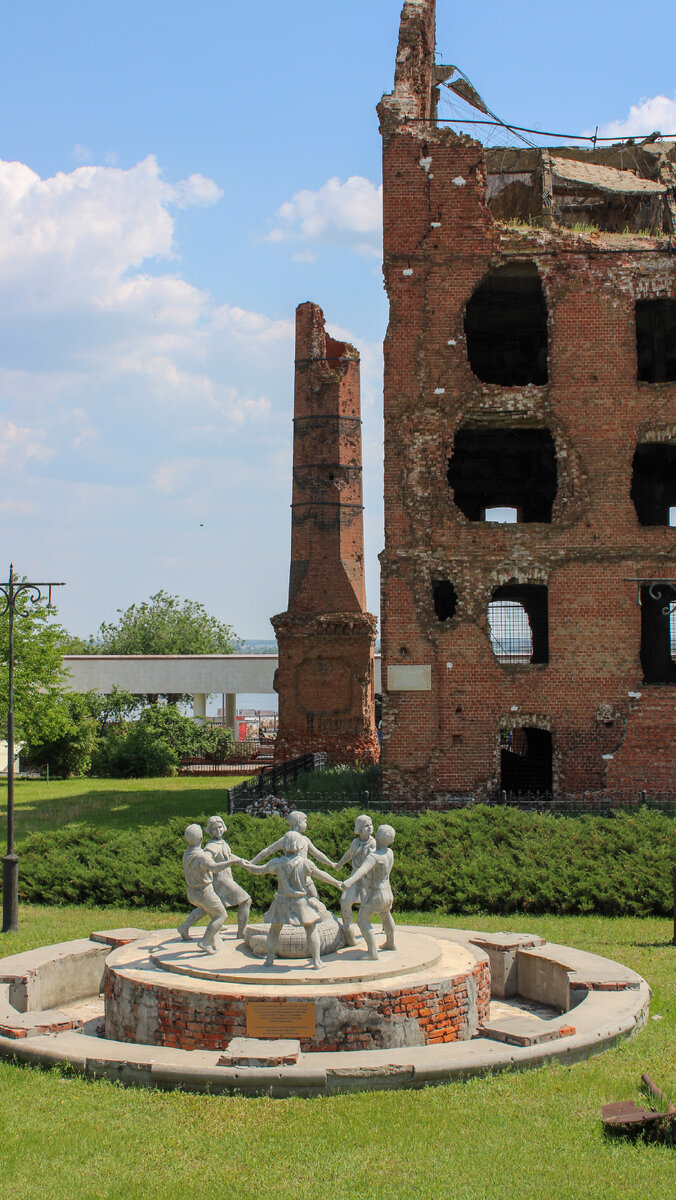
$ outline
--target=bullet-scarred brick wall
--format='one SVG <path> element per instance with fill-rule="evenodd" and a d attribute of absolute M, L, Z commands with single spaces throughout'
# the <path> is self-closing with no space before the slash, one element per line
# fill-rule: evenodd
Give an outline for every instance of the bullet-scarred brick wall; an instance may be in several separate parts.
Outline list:
<path fill-rule="evenodd" d="M 430 690 L 392 690 L 384 693 L 382 767 L 384 792 L 393 800 L 470 793 L 480 796 L 501 787 L 501 748 L 524 727 L 551 735 L 553 790 L 673 788 L 676 777 L 676 691 L 670 682 L 646 683 L 640 657 L 641 621 L 635 578 L 676 578 L 675 528 L 640 525 L 630 494 L 633 458 L 638 442 L 676 442 L 676 382 L 638 382 L 635 301 L 676 295 L 676 265 L 669 238 L 497 223 L 486 203 L 486 156 L 481 144 L 428 120 L 435 59 L 428 57 L 427 79 L 415 56 L 407 53 L 412 21 L 434 20 L 433 0 L 416 0 L 405 5 L 395 90 L 379 107 L 383 140 L 384 273 L 391 311 L 385 346 L 385 548 L 380 561 L 384 688 L 391 667 L 424 666 L 430 669 Z M 555 442 L 557 485 L 551 521 L 503 524 L 469 520 L 455 501 L 447 469 L 458 429 L 547 430 Z M 469 364 L 465 326 L 466 305 L 489 270 L 513 263 L 532 265 L 541 283 L 547 314 L 547 383 L 510 386 L 481 382 Z M 548 588 L 549 662 L 504 664 L 494 654 L 488 626 L 488 605 L 497 587 L 528 583 Z M 433 604 L 432 581 L 449 579 L 458 600 L 454 615 L 440 621 Z M 416 44 L 424 60 L 428 28 Z"/>

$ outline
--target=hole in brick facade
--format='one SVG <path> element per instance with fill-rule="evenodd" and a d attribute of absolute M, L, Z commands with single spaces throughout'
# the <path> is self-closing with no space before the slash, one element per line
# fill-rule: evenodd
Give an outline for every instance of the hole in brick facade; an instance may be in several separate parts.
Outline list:
<path fill-rule="evenodd" d="M 542 585 L 512 584 L 496 589 L 488 606 L 488 616 L 492 649 L 499 662 L 516 664 L 545 663 L 549 662 L 548 625 L 548 588 Z"/>
<path fill-rule="evenodd" d="M 638 381 L 655 382 L 676 381 L 676 299 L 662 298 L 663 299 L 638 300 L 635 307 L 638 374 Z"/>
<path fill-rule="evenodd" d="M 457 608 L 457 595 L 451 582 L 448 579 L 432 580 L 432 590 L 435 615 L 439 621 L 446 621 L 454 616 Z"/>
<path fill-rule="evenodd" d="M 676 684 L 676 613 L 663 612 L 670 598 L 666 590 L 657 598 L 651 597 L 648 586 L 642 586 L 641 591 L 641 641 L 640 658 L 646 684 L 667 683 Z"/>
<path fill-rule="evenodd" d="M 549 731 L 527 726 L 509 730 L 502 730 L 501 737 L 500 789 L 509 793 L 540 792 L 551 792 L 553 780 L 552 761 L 552 736 Z"/>
<path fill-rule="evenodd" d="M 667 443 L 642 443 L 637 446 L 634 456 L 631 489 L 631 496 L 640 524 L 644 526 L 674 524 L 673 515 L 676 510 L 676 445 Z"/>
<path fill-rule="evenodd" d="M 453 490 L 455 503 L 469 520 L 478 521 L 490 519 L 486 513 L 510 509 L 518 522 L 551 522 L 553 505 L 557 490 L 557 471 L 555 447 L 551 433 L 545 429 L 517 429 L 464 427 L 456 433 L 453 454 L 448 463 L 447 479 Z"/>
<path fill-rule="evenodd" d="M 519 523 L 519 514 L 518 509 L 511 507 L 502 507 L 490 507 L 485 509 L 484 514 L 484 520 L 488 522 L 506 524 Z"/>
<path fill-rule="evenodd" d="M 465 325 L 469 363 L 474 374 L 485 383 L 515 386 L 533 383 L 541 386 L 547 382 L 547 310 L 537 268 L 531 263 L 512 263 L 493 269 L 480 283 L 466 306 Z"/>

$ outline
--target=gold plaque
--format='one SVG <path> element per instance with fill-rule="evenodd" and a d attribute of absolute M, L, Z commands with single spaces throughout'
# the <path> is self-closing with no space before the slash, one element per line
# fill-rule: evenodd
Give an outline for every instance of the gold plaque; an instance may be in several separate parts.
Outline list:
<path fill-rule="evenodd" d="M 291 1038 L 313 1037 L 316 1029 L 315 1006 L 314 1002 L 303 1002 L 285 1001 L 280 1003 L 272 1001 L 251 1001 L 246 1004 L 246 1028 L 248 1037 L 265 1038 Z"/>

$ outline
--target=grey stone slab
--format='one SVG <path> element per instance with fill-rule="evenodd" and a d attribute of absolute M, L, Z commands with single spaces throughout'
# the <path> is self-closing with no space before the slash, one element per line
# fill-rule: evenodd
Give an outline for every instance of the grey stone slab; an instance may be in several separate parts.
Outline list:
<path fill-rule="evenodd" d="M 90 935 L 90 940 L 95 942 L 104 944 L 114 948 L 120 945 L 125 945 L 148 936 L 148 931 L 133 927 L 122 927 L 122 928 L 92 932 Z"/>

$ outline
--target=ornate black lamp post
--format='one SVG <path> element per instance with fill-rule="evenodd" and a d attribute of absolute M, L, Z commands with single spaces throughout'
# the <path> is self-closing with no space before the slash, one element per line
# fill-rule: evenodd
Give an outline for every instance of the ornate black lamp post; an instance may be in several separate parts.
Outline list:
<path fill-rule="evenodd" d="M 0 616 L 8 612 L 9 624 L 8 670 L 7 763 L 7 853 L 3 858 L 3 921 L 2 932 L 12 932 L 18 930 L 18 856 L 14 850 L 14 619 L 22 613 L 16 609 L 19 596 L 26 594 L 33 605 L 43 599 L 42 589 L 49 588 L 47 608 L 52 608 L 52 587 L 65 586 L 65 583 L 20 581 L 14 576 L 13 565 L 10 565 L 9 579 L 6 584 L 0 584 L 0 593 L 4 598 L 4 604 L 0 598 Z"/>

